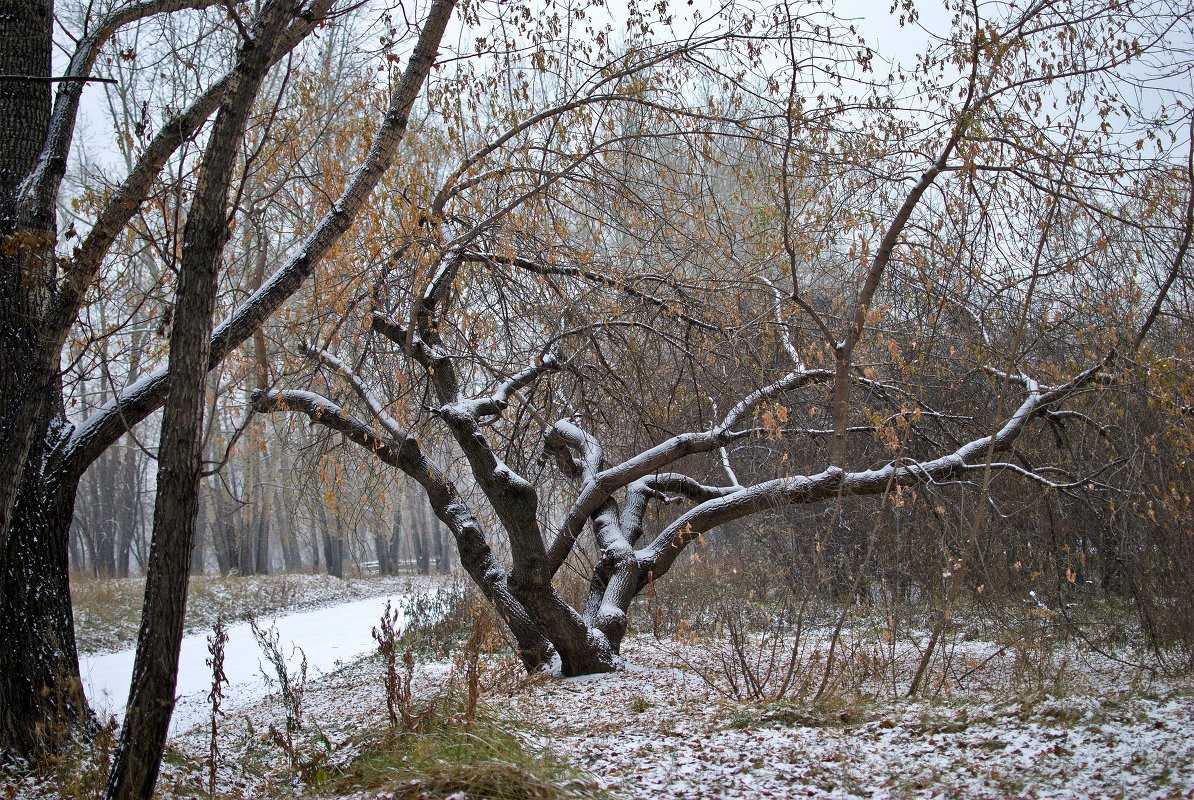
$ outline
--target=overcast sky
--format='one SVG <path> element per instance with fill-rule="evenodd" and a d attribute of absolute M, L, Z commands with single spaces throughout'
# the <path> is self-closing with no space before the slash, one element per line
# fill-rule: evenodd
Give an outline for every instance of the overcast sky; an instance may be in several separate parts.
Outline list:
<path fill-rule="evenodd" d="M 868 43 L 884 59 L 911 64 L 917 54 L 923 51 L 930 40 L 929 32 L 942 33 L 948 28 L 948 19 L 941 0 L 920 3 L 918 24 L 900 27 L 897 16 L 889 13 L 889 0 L 840 0 L 834 5 L 841 17 L 850 19 Z M 87 159 L 108 169 L 119 171 L 123 168 L 113 145 L 114 136 L 104 98 L 105 86 L 94 82 L 85 89 L 75 144 L 76 160 L 86 154 Z M 697 0 L 692 7 L 679 0 L 673 0 L 672 11 L 681 19 L 691 13 L 691 9 L 705 7 L 703 16 L 708 17 L 713 4 L 707 0 Z M 446 39 L 461 48 L 469 48 L 478 31 L 460 28 L 454 37 L 450 31 Z M 611 18 L 624 21 L 626 0 L 608 0 Z M 65 55 L 59 52 L 57 69 L 65 70 Z M 885 74 L 886 68 L 876 64 L 875 72 L 880 75 Z M 677 25 L 683 30 L 683 21 Z M 624 27 L 623 22 L 614 27 Z"/>

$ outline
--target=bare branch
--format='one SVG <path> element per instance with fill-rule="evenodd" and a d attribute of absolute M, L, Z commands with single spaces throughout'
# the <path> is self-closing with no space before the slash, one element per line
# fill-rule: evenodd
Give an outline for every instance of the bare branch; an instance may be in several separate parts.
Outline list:
<path fill-rule="evenodd" d="M 586 520 L 613 492 L 686 456 L 713 450 L 737 436 L 731 429 L 745 416 L 767 400 L 808 385 L 832 380 L 834 373 L 829 370 L 808 370 L 798 373 L 790 373 L 780 380 L 753 393 L 736 405 L 719 424 L 706 432 L 679 434 L 615 466 L 604 469 L 586 482 L 574 503 L 565 516 L 548 549 L 548 560 L 551 573 L 555 573 L 569 553 Z"/>
<path fill-rule="evenodd" d="M 365 160 L 341 196 L 294 255 L 239 307 L 233 315 L 218 326 L 212 334 L 210 367 L 214 367 L 233 349 L 242 343 L 294 294 L 332 247 L 348 229 L 378 182 L 389 167 L 406 132 L 410 113 L 435 60 L 440 42 L 455 5 L 455 0 L 434 0 L 411 58 L 393 94 L 382 125 L 374 137 Z M 167 386 L 166 369 L 162 368 L 129 386 L 80 425 L 59 449 L 56 459 L 60 469 L 77 476 L 130 426 L 145 418 L 164 401 Z"/>
<path fill-rule="evenodd" d="M 1185 175 L 1187 186 L 1187 199 L 1183 223 L 1182 237 L 1174 256 L 1168 273 L 1159 290 L 1154 302 L 1133 341 L 1132 350 L 1137 351 L 1160 314 L 1169 292 L 1180 272 L 1194 237 L 1194 110 L 1190 116 L 1189 134 L 1190 142 L 1187 155 Z"/>
<path fill-rule="evenodd" d="M 336 431 L 368 450 L 385 463 L 402 471 L 422 486 L 435 513 L 454 533 L 462 564 L 485 594 L 491 600 L 518 640 L 522 659 L 530 668 L 536 668 L 550 661 L 555 650 L 532 619 L 529 611 L 514 595 L 508 585 L 506 573 L 487 543 L 483 527 L 444 472 L 423 454 L 416 440 L 409 437 L 399 443 L 379 437 L 365 424 L 345 413 L 339 405 L 312 392 L 285 390 L 253 393 L 252 407 L 260 413 L 295 411 L 305 414 L 315 422 Z"/>
<path fill-rule="evenodd" d="M 305 354 L 315 359 L 341 374 L 350 385 L 390 436 L 399 442 L 403 442 L 410 437 L 395 419 L 386 412 L 384 406 L 373 392 L 369 390 L 362 380 L 351 367 L 329 352 L 313 348 L 303 343 L 299 349 Z"/>
<path fill-rule="evenodd" d="M 667 312 L 672 317 L 694 327 L 711 332 L 718 332 L 719 328 L 697 319 L 657 297 L 632 286 L 628 280 L 616 277 L 612 274 L 606 275 L 578 267 L 546 263 L 522 257 L 480 252 L 466 251 L 462 256 L 464 260 L 516 267 L 535 274 L 568 277 L 577 277 L 599 285 L 615 289 L 629 296 Z"/>
<path fill-rule="evenodd" d="M 702 502 L 729 495 L 743 487 L 739 485 L 720 487 L 703 484 L 688 476 L 680 473 L 660 473 L 642 478 L 630 484 L 626 490 L 621 520 L 621 527 L 631 545 L 635 544 L 643 533 L 643 518 L 649 501 L 653 499 L 666 504 L 674 501 L 665 493 L 670 492 L 694 502 Z"/>
<path fill-rule="evenodd" d="M 732 486 L 737 487 L 741 486 L 739 479 L 732 466 L 728 450 L 723 444 L 719 449 L 719 453 L 723 469 L 729 479 Z M 716 403 L 711 396 L 709 399 L 714 415 L 719 414 Z M 803 370 L 803 364 L 800 362 L 798 354 L 795 359 L 799 367 Z M 777 314 L 778 312 L 778 303 L 777 305 Z"/>
<path fill-rule="evenodd" d="M 1030 420 L 1093 381 L 1106 364 L 1101 362 L 1062 386 L 1045 389 L 1026 377 L 1028 396 L 1013 415 L 994 434 L 968 442 L 953 452 L 932 460 L 916 462 L 894 461 L 878 469 L 847 473 L 834 465 L 817 474 L 776 479 L 744 488 L 723 497 L 704 502 L 680 517 L 662 531 L 649 546 L 638 553 L 639 562 L 657 578 L 666 572 L 680 551 L 699 534 L 723 523 L 769 509 L 791 505 L 815 503 L 840 495 L 871 495 L 884 493 L 894 487 L 953 480 L 979 468 L 973 465 L 988 452 L 1003 452 L 1011 447 Z"/>
<path fill-rule="evenodd" d="M 118 84 L 117 80 L 110 78 L 70 76 L 40 76 L 32 75 L 0 74 L 0 82 L 23 82 L 46 83 L 78 82 L 89 83 Z"/>
<path fill-rule="evenodd" d="M 63 79 L 59 79 L 60 85 L 51 115 L 49 128 L 37 165 L 22 188 L 20 202 L 32 217 L 52 213 L 65 171 L 82 91 L 86 83 L 103 44 L 122 27 L 147 17 L 187 9 L 200 9 L 217 5 L 220 0 L 145 0 L 145 2 L 132 3 L 112 11 L 79 41 Z"/>

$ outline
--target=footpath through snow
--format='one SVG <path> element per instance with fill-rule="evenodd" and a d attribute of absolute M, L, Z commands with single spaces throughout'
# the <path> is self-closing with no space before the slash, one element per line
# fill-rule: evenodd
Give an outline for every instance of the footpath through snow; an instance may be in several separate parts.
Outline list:
<path fill-rule="evenodd" d="M 397 610 L 402 607 L 403 595 L 380 596 L 259 621 L 259 627 L 266 630 L 274 626 L 291 672 L 298 669 L 305 655 L 309 675 L 314 678 L 355 660 L 376 648 L 371 631 L 378 623 L 389 600 Z M 229 682 L 225 690 L 225 709 L 235 710 L 261 698 L 269 690 L 264 675 L 275 677 L 246 621 L 228 626 L 224 670 Z M 211 689 L 212 672 L 209 666 L 208 634 L 187 635 L 182 642 L 176 696 L 178 700 L 171 722 L 171 733 L 175 735 L 205 721 L 210 711 L 207 696 Z M 129 690 L 134 658 L 133 649 L 112 653 L 80 656 L 80 665 L 87 696 L 99 714 L 121 718 Z"/>

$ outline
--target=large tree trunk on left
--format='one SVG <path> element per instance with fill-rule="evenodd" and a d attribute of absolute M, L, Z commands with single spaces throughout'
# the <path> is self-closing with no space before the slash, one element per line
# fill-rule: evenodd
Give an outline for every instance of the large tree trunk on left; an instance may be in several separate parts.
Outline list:
<path fill-rule="evenodd" d="M 30 221 L 17 201 L 22 183 L 37 163 L 48 128 L 51 106 L 50 83 L 36 79 L 51 74 L 51 35 L 53 8 L 50 0 L 19 0 L 7 4 L 0 20 L 0 74 L 33 77 L 30 81 L 8 80 L 0 83 L 0 132 L 6 145 L 0 149 L 0 321 L 0 410 L 0 504 L 0 539 L 6 534 L 37 424 L 42 419 L 46 396 L 44 391 L 56 368 L 56 353 L 47 353 L 47 338 L 40 325 L 53 259 L 54 221 L 52 212 Z"/>
<path fill-rule="evenodd" d="M 76 481 L 41 472 L 48 456 L 40 445 L 34 448 L 14 509 L 9 535 L 4 539 L 5 561 L 0 617 L 5 633 L 5 645 L 0 650 L 0 725 L 3 729 L 0 749 L 26 756 L 52 749 L 95 720 L 82 694 L 69 588 L 68 544 Z"/>
<path fill-rule="evenodd" d="M 29 756 L 54 735 L 57 719 L 68 724 L 85 713 L 78 678 L 67 578 L 70 516 L 73 510 L 74 486 L 63 492 L 45 492 L 43 470 L 52 419 L 58 410 L 55 380 L 60 331 L 46 330 L 42 324 L 54 271 L 54 210 L 25 207 L 19 201 L 21 185 L 37 164 L 50 125 L 51 83 L 38 79 L 51 74 L 52 3 L 47 0 L 19 0 L 6 4 L 0 19 L 0 74 L 32 77 L 31 81 L 9 80 L 0 83 L 0 136 L 6 144 L 0 150 L 0 454 L 0 620 L 6 643 L 0 651 L 0 752 Z"/>

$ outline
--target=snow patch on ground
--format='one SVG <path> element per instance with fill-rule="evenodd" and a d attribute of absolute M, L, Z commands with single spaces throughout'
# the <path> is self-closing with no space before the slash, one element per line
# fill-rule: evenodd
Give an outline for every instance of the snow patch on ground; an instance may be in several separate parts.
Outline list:
<path fill-rule="evenodd" d="M 265 576 L 194 576 L 190 583 L 185 624 L 186 634 L 209 632 L 220 615 L 229 623 L 245 620 L 248 616 L 265 617 L 322 607 L 376 596 L 427 593 L 451 581 L 439 576 L 386 576 L 337 578 L 329 575 L 280 574 Z M 144 578 L 92 580 L 73 578 L 72 593 L 79 651 L 92 654 L 131 649 L 135 644 L 141 614 Z"/>
<path fill-rule="evenodd" d="M 372 597 L 372 598 L 259 621 L 261 629 L 275 628 L 290 672 L 296 672 L 305 657 L 310 678 L 330 672 L 374 650 L 376 646 L 372 633 L 389 601 L 400 610 L 403 597 Z M 224 668 L 229 683 L 225 689 L 226 709 L 232 710 L 258 700 L 269 690 L 264 675 L 274 676 L 247 622 L 228 626 Z M 212 682 L 207 635 L 201 633 L 186 636 L 182 643 L 176 692 L 177 702 L 171 721 L 171 731 L 177 733 L 205 721 L 209 714 L 208 696 Z M 116 653 L 80 656 L 80 668 L 87 696 L 101 717 L 114 716 L 121 719 L 132 674 L 135 651 L 126 650 Z"/>

